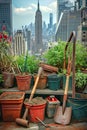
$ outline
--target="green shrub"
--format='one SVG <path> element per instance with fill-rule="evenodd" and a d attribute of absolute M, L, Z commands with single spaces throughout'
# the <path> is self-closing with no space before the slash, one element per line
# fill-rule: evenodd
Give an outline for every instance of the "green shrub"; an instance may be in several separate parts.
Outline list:
<path fill-rule="evenodd" d="M 64 52 L 66 44 L 66 42 L 62 41 L 58 41 L 58 44 L 55 46 L 51 48 L 44 53 L 44 55 L 43 55 L 46 60 L 46 63 L 51 65 L 56 66 L 60 69 L 63 69 L 64 57 Z M 75 55 L 76 59 L 75 61 L 76 69 L 81 69 L 83 67 L 87 68 L 87 55 L 86 48 L 80 43 L 76 43 L 76 57 Z M 73 43 L 70 43 L 66 54 L 66 64 L 67 66 L 67 62 L 69 51 L 71 56 L 72 53 Z"/>
<path fill-rule="evenodd" d="M 86 87 L 87 83 L 87 74 L 85 73 L 80 72 L 82 71 L 77 71 L 76 74 L 75 78 L 76 84 L 77 89 L 78 88 L 82 88 Z"/>
<path fill-rule="evenodd" d="M 33 74 L 34 73 L 37 72 L 38 69 L 38 66 L 39 66 L 39 61 L 34 56 L 27 55 L 27 59 L 26 59 L 26 56 L 22 55 L 21 56 L 18 56 L 16 57 L 16 61 L 20 70 L 23 74 L 25 72 Z M 27 60 L 25 61 L 25 60 Z M 25 63 L 26 62 L 26 63 Z"/>

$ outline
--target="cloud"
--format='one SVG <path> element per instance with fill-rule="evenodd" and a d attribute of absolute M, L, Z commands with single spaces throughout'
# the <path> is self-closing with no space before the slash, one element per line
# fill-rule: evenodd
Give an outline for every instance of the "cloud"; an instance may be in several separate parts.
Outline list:
<path fill-rule="evenodd" d="M 57 8 L 57 2 L 55 1 L 53 2 L 48 6 L 51 8 L 52 12 L 55 12 Z"/>
<path fill-rule="evenodd" d="M 32 3 L 31 6 L 32 8 L 37 9 L 37 5 Z"/>
<path fill-rule="evenodd" d="M 14 8 L 14 13 L 19 14 L 24 14 L 25 12 L 25 14 L 29 12 L 29 11 L 34 12 L 35 12 L 37 8 L 37 4 L 32 4 L 34 3 L 30 4 L 29 6 L 25 7 Z M 46 13 L 54 12 L 56 9 L 56 2 L 57 1 L 53 2 L 47 6 L 41 5 L 40 4 L 40 8 L 41 12 Z"/>
<path fill-rule="evenodd" d="M 31 11 L 32 9 L 30 6 L 26 8 L 23 7 L 17 8 L 14 9 L 14 13 L 18 14 L 25 13 L 28 11 Z"/>
<path fill-rule="evenodd" d="M 41 12 L 47 13 L 48 12 L 52 11 L 52 9 L 46 6 L 40 6 Z"/>
<path fill-rule="evenodd" d="M 55 1 L 51 3 L 47 6 L 41 6 L 40 4 L 40 8 L 43 13 L 46 13 L 55 12 L 57 3 L 55 2 L 57 1 Z"/>

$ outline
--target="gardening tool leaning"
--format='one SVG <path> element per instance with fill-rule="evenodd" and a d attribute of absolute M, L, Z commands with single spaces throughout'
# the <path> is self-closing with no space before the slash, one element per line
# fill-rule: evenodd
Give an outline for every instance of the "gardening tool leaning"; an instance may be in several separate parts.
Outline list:
<path fill-rule="evenodd" d="M 62 106 L 58 106 L 58 108 L 56 110 L 54 117 L 54 121 L 57 123 L 65 125 L 69 124 L 71 119 L 72 111 L 72 107 L 70 106 L 71 107 L 66 107 L 66 103 L 68 95 L 67 94 L 68 92 L 69 78 L 71 70 L 71 61 L 69 56 L 68 60 L 68 64 L 66 77 L 65 92 L 64 90 L 63 105 Z M 73 97 L 75 93 L 74 94 L 75 88 L 75 80 L 74 82 L 75 78 L 75 48 L 76 36 L 74 31 L 73 31 L 70 36 L 65 48 L 65 52 L 64 63 L 64 70 L 66 66 L 66 61 L 65 63 L 66 57 L 66 51 L 69 44 L 72 38 L 73 38 L 73 46 L 72 61 L 72 65 L 73 77 L 72 81 L 73 85 L 72 83 L 73 91 Z"/>
<path fill-rule="evenodd" d="M 23 126 L 28 127 L 29 127 L 29 122 L 30 121 L 26 120 L 26 118 L 28 114 L 28 108 L 26 108 L 23 116 L 21 120 L 21 118 L 16 118 L 16 123 Z M 38 82 L 41 74 L 43 70 L 41 66 L 38 71 L 38 74 L 35 82 L 30 96 L 28 101 L 29 103 L 32 99 L 34 95 Z"/>
<path fill-rule="evenodd" d="M 64 124 L 65 125 L 70 123 L 71 115 L 72 111 L 72 107 L 66 107 L 67 96 L 68 90 L 69 80 L 71 69 L 71 61 L 69 58 L 68 63 L 67 72 L 66 77 L 66 81 L 64 94 L 63 99 L 63 105 L 62 106 L 58 106 L 58 108 L 57 109 L 54 117 L 54 121 L 57 123 Z"/>

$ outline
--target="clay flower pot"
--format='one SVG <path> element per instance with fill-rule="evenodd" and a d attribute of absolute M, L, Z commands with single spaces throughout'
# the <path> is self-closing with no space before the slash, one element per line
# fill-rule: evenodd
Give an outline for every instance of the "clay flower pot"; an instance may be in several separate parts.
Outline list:
<path fill-rule="evenodd" d="M 39 81 L 37 87 L 38 89 L 42 89 L 46 88 L 47 82 L 47 75 L 41 75 L 39 79 Z M 37 75 L 34 75 L 34 83 L 37 77 Z"/>
<path fill-rule="evenodd" d="M 14 121 L 17 119 L 15 118 L 20 118 L 21 114 L 22 107 L 25 94 L 24 92 L 3 92 L 0 96 L 0 104 L 2 109 L 2 113 L 3 121 Z"/>
<path fill-rule="evenodd" d="M 6 72 L 2 72 L 4 83 L 4 87 L 6 88 L 13 87 L 14 83 L 14 76 L 15 78 L 14 73 Z"/>
<path fill-rule="evenodd" d="M 30 88 L 32 76 L 30 75 L 16 75 L 17 85 L 19 90 L 29 90 Z"/>

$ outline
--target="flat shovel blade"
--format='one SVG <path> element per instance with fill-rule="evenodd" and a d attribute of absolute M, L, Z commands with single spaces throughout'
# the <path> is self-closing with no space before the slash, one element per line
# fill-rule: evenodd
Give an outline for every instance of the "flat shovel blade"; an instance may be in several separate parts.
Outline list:
<path fill-rule="evenodd" d="M 61 124 L 66 125 L 70 123 L 72 111 L 72 107 L 66 107 L 65 110 L 64 115 L 62 111 L 62 106 L 59 106 L 56 111 L 54 117 L 54 121 L 57 123 Z"/>

